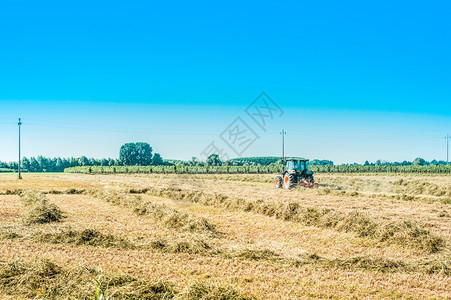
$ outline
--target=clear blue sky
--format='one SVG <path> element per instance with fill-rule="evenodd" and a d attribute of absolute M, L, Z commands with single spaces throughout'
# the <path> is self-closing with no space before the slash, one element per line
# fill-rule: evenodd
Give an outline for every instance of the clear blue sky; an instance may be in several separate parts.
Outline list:
<path fill-rule="evenodd" d="M 197 156 L 239 115 L 261 136 L 242 155 L 280 155 L 280 128 L 287 129 L 287 154 L 334 160 L 338 163 L 371 160 L 412 160 L 419 155 L 427 160 L 446 158 L 444 135 L 451 132 L 451 4 L 447 1 L 380 1 L 372 3 L 360 1 L 282 1 L 274 2 L 250 1 L 204 2 L 152 1 L 82 1 L 72 2 L 3 0 L 0 5 L 0 160 L 15 160 L 17 155 L 17 117 L 23 117 L 23 155 L 117 157 L 120 145 L 126 142 L 145 141 L 164 157 L 186 159 Z M 264 133 L 243 111 L 262 91 L 266 91 L 285 113 L 271 121 Z M 230 156 L 236 156 L 229 148 Z"/>

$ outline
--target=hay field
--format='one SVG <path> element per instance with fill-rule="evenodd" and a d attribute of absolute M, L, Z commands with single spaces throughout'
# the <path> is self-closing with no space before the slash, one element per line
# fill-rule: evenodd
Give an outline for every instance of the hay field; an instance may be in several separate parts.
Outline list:
<path fill-rule="evenodd" d="M 451 294 L 451 176 L 411 174 L 316 174 L 320 186 L 314 189 L 298 188 L 292 190 L 274 189 L 272 175 L 195 175 L 157 174 L 95 175 L 49 173 L 45 174 L 25 174 L 20 182 L 13 174 L 0 174 L 0 297 L 6 299 L 93 299 L 97 296 L 112 299 L 266 299 L 345 298 L 449 298 Z"/>

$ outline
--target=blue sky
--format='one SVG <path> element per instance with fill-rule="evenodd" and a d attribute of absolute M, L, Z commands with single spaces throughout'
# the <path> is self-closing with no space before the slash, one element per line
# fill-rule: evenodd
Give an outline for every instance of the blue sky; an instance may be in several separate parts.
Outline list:
<path fill-rule="evenodd" d="M 200 154 L 239 115 L 254 129 L 255 125 L 243 111 L 263 90 L 283 109 L 284 115 L 269 122 L 266 133 L 255 126 L 259 138 L 242 155 L 278 155 L 280 151 L 280 128 L 287 129 L 287 154 L 329 159 L 339 163 L 369 160 L 413 160 L 417 155 L 429 160 L 446 158 L 444 134 L 451 133 L 451 46 L 450 2 L 381 1 L 373 3 L 358 1 L 298 1 L 294 2 L 230 1 L 223 3 L 192 1 L 188 2 L 112 1 L 81 1 L 66 3 L 54 1 L 6 1 L 0 3 L 0 160 L 15 160 L 17 155 L 17 117 L 23 117 L 23 155 L 117 157 L 121 143 L 147 140 L 163 157 L 187 159 Z"/>

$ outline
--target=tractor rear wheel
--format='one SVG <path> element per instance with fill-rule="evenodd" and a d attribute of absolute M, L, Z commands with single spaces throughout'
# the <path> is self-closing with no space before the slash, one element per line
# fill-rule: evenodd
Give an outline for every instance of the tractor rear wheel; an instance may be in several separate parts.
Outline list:
<path fill-rule="evenodd" d="M 306 180 L 310 183 L 314 183 L 314 179 L 312 175 L 310 175 L 306 177 Z"/>
<path fill-rule="evenodd" d="M 274 184 L 275 182 L 275 186 L 276 188 L 280 188 L 282 187 L 282 183 L 283 181 L 281 176 L 276 176 L 275 179 Z"/>
<path fill-rule="evenodd" d="M 284 188 L 286 189 L 290 189 L 296 184 L 296 180 L 294 175 L 288 173 L 284 175 Z"/>

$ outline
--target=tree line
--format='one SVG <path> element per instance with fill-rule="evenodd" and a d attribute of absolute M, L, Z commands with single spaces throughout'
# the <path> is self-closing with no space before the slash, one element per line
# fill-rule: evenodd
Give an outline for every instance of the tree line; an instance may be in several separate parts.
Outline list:
<path fill-rule="evenodd" d="M 21 163 L 21 170 L 25 172 L 63 172 L 65 168 L 73 167 L 94 166 L 122 166 L 125 164 L 120 159 L 106 158 L 97 159 L 95 158 L 90 158 L 83 156 L 76 158 L 72 157 L 70 158 L 64 158 L 58 157 L 56 158 L 52 158 L 41 156 L 27 158 L 27 157 L 22 158 Z M 0 162 L 0 169 L 17 171 L 18 167 L 18 162 Z"/>
<path fill-rule="evenodd" d="M 429 162 L 422 158 L 418 157 L 412 161 L 394 162 L 390 162 L 378 160 L 377 161 L 373 163 L 369 163 L 368 161 L 365 161 L 364 166 L 408 166 L 412 165 L 417 166 L 441 165 L 445 165 L 448 163 L 445 161 L 441 160 L 437 161 L 436 158 Z M 359 164 L 355 164 L 353 165 L 357 165 Z"/>
<path fill-rule="evenodd" d="M 28 158 L 24 157 L 21 161 L 21 169 L 25 172 L 63 172 L 66 168 L 79 167 L 108 167 L 131 166 L 178 166 L 195 167 L 222 166 L 226 167 L 233 166 L 282 166 L 282 160 L 280 156 L 242 157 L 222 161 L 218 154 L 212 154 L 207 157 L 206 161 L 201 161 L 195 157 L 190 160 L 164 160 L 159 153 L 154 153 L 150 144 L 142 142 L 135 143 L 126 143 L 119 148 L 119 159 L 107 158 L 103 158 L 99 159 L 83 156 L 76 158 L 50 158 L 42 156 L 32 157 Z M 363 164 L 351 163 L 353 164 L 341 164 L 340 167 L 355 167 L 348 170 L 367 170 L 364 168 L 359 168 L 358 166 L 366 167 L 371 166 L 383 167 L 394 166 L 435 166 L 446 165 L 446 161 L 441 161 L 433 160 L 429 162 L 419 157 L 413 161 L 393 162 L 389 162 L 378 160 L 373 163 L 367 161 Z M 323 170 L 343 170 L 347 168 L 330 168 L 331 166 L 338 167 L 334 165 L 333 161 L 314 159 L 309 162 L 312 169 Z M 10 162 L 8 163 L 0 161 L 0 172 L 16 171 L 18 168 L 18 162 Z M 383 168 L 375 168 L 381 170 Z"/>
<path fill-rule="evenodd" d="M 103 158 L 99 159 L 86 157 L 86 156 L 66 158 L 56 157 L 58 158 L 52 158 L 41 156 L 27 158 L 26 156 L 21 159 L 21 170 L 25 172 L 62 172 L 67 168 L 73 167 L 106 166 L 121 166 L 140 165 L 144 166 L 155 165 L 167 165 L 168 163 L 164 161 L 159 153 L 152 154 L 153 148 L 147 143 L 128 143 L 121 146 L 118 159 L 108 158 Z M 18 162 L 0 162 L 0 172 L 15 171 L 18 169 Z"/>

